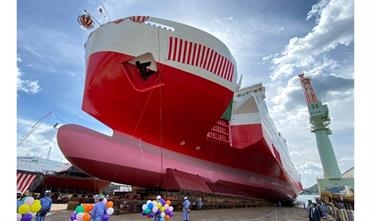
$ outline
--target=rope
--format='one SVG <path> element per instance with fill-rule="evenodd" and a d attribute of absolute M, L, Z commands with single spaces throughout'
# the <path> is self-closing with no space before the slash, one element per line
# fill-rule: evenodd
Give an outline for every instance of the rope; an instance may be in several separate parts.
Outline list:
<path fill-rule="evenodd" d="M 159 105 L 160 123 L 160 146 L 161 154 L 161 166 L 160 173 L 163 174 L 163 120 L 162 103 L 162 87 L 160 87 L 160 89 L 159 94 L 160 92 L 159 99 Z M 158 52 L 157 50 L 158 56 L 158 60 L 161 61 L 160 54 L 160 40 L 159 35 L 160 31 L 158 26 L 157 28 L 157 36 Z M 159 81 L 161 81 L 161 77 L 160 73 L 161 73 L 157 65 L 157 69 L 159 77 Z M 163 176 L 161 182 L 162 183 L 163 181 Z"/>
<path fill-rule="evenodd" d="M 138 126 L 139 126 L 141 121 L 143 117 L 143 115 L 148 105 L 150 99 L 153 93 L 153 90 L 151 90 L 148 96 L 143 108 L 141 112 L 138 120 L 133 132 L 133 136 L 134 136 L 137 130 Z"/>

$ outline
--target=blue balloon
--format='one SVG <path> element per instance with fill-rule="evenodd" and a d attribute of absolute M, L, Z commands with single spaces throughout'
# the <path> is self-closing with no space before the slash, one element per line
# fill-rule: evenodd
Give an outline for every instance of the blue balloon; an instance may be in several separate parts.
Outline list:
<path fill-rule="evenodd" d="M 102 221 L 109 221 L 109 217 L 110 218 L 108 214 L 104 214 L 102 217 Z"/>
<path fill-rule="evenodd" d="M 154 203 L 150 203 L 146 205 L 148 206 L 147 207 L 150 209 L 152 209 L 154 205 L 152 204 Z"/>
<path fill-rule="evenodd" d="M 22 221 L 31 221 L 32 219 L 33 218 L 31 213 L 25 213 L 27 214 L 23 214 L 21 220 Z"/>
<path fill-rule="evenodd" d="M 77 219 L 76 214 L 75 212 L 72 212 L 70 217 L 70 221 L 73 221 Z"/>
<path fill-rule="evenodd" d="M 17 200 L 17 210 L 18 212 L 18 208 L 23 204 L 25 203 L 21 200 Z"/>

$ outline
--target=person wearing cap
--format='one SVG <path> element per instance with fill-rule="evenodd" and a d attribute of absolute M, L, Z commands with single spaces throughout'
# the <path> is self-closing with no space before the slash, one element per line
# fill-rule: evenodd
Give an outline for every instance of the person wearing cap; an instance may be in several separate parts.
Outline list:
<path fill-rule="evenodd" d="M 35 221 L 44 221 L 47 213 L 50 211 L 52 205 L 51 192 L 50 190 L 46 190 L 43 197 L 40 199 L 41 209 L 36 214 Z"/>
<path fill-rule="evenodd" d="M 182 217 L 184 221 L 189 221 L 190 219 L 190 206 L 191 204 L 187 197 L 187 196 L 184 197 L 183 206 L 183 213 Z"/>
<path fill-rule="evenodd" d="M 94 201 L 95 203 L 93 208 L 91 212 L 91 220 L 94 221 L 102 221 L 102 218 L 106 211 L 105 210 L 105 205 L 103 201 L 104 197 L 103 195 L 95 195 L 94 197 Z"/>

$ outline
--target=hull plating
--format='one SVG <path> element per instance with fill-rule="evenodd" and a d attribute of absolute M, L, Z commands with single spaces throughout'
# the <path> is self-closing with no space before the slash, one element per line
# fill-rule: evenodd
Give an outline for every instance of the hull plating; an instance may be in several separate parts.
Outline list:
<path fill-rule="evenodd" d="M 292 200 L 295 196 L 296 190 L 286 181 L 257 173 L 199 159 L 162 148 L 142 141 L 130 136 L 107 136 L 77 125 L 64 125 L 58 131 L 58 135 L 57 139 L 63 153 L 70 162 L 86 172 L 102 179 L 144 187 L 158 187 L 163 186 L 165 180 L 163 180 L 167 168 L 176 169 L 203 177 L 215 184 L 226 186 L 235 189 L 237 188 L 248 195 L 261 196 L 268 192 L 276 192 L 267 198 L 272 200 L 278 197 L 281 199 Z M 268 162 L 261 162 L 261 167 L 268 165 Z M 254 192 L 257 188 L 260 192 Z"/>

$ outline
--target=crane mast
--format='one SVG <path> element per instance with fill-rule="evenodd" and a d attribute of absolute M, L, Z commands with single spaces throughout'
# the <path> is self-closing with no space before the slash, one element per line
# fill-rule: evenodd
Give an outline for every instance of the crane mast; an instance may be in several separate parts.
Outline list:
<path fill-rule="evenodd" d="M 30 131 L 28 132 L 18 141 L 17 146 L 19 146 L 23 144 L 26 140 L 40 125 L 43 119 L 47 117 L 52 114 L 52 111 L 50 111 L 43 116 L 37 121 L 33 124 Z"/>
<path fill-rule="evenodd" d="M 311 79 L 307 77 L 304 77 L 304 74 L 297 75 L 300 80 L 306 99 L 308 110 L 310 117 L 311 128 L 311 132 L 315 134 L 317 145 L 318 150 L 324 173 L 324 178 L 341 178 L 342 176 L 338 166 L 334 151 L 328 135 L 332 134 L 332 133 L 328 126 L 330 124 L 330 120 L 328 108 L 326 104 L 322 104 L 317 98 L 314 90 L 311 84 Z"/>

